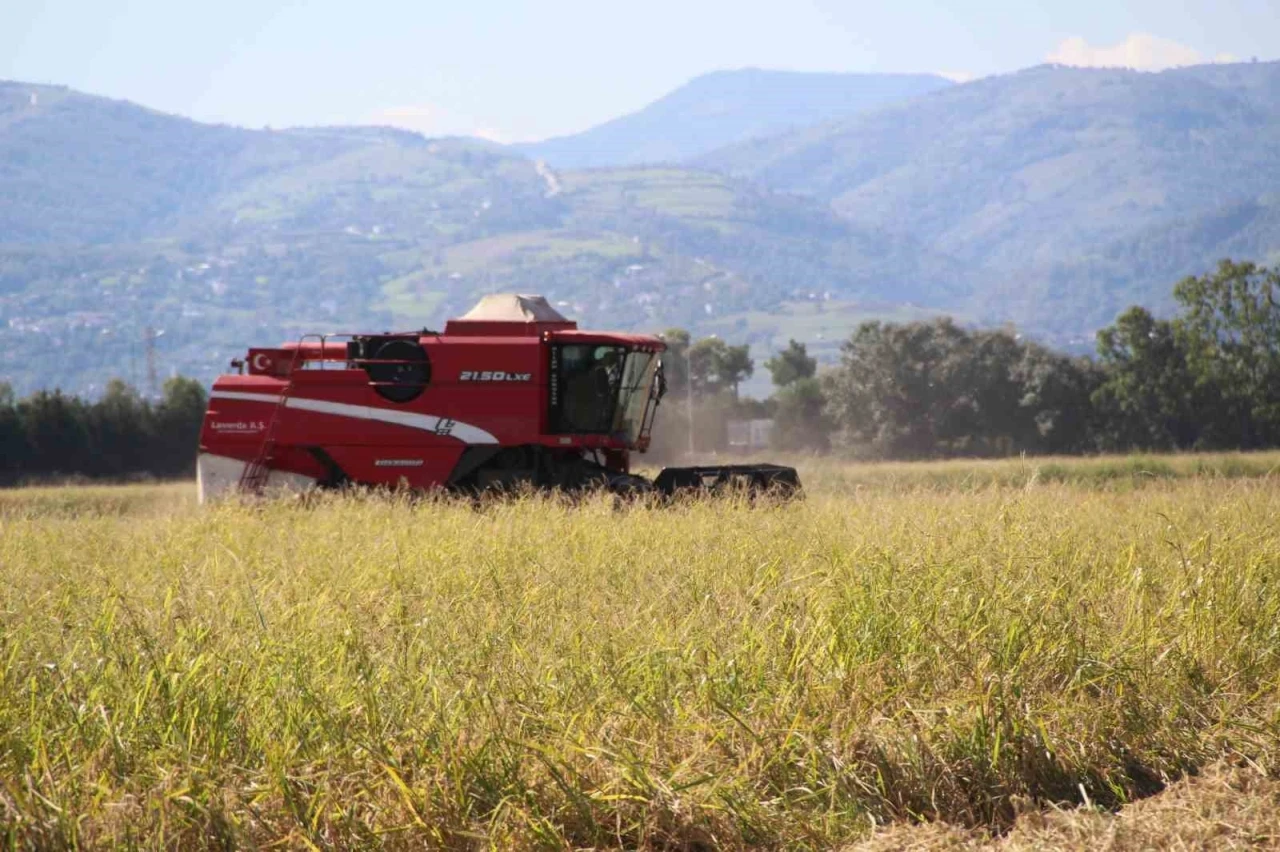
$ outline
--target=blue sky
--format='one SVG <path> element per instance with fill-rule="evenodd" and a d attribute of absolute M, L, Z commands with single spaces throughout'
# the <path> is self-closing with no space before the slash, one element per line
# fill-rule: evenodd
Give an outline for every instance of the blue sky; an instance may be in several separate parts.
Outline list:
<path fill-rule="evenodd" d="M 838 2 L 831 0 L 659 0 L 625 4 L 596 0 L 419 0 L 366 0 L 362 2 L 262 0 L 0 0 L 0 78 L 62 84 L 189 116 L 256 127 L 330 123 L 393 123 L 432 134 L 465 133 L 512 141 L 573 132 L 642 106 L 696 75 L 716 69 L 748 67 L 857 72 L 930 71 L 971 77 L 1010 71 L 1052 59 L 1075 64 L 1120 64 L 1151 69 L 1217 59 L 1280 59 L 1280 0 L 1055 0 L 894 0 L 890 2 Z"/>

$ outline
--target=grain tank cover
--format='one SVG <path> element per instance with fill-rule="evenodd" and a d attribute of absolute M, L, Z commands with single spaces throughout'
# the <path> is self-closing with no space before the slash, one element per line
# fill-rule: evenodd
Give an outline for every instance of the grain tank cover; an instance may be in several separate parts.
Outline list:
<path fill-rule="evenodd" d="M 568 322 L 569 320 L 553 308 L 543 296 L 518 294 L 493 294 L 484 297 L 466 314 L 460 319 L 469 320 L 531 322 Z"/>
<path fill-rule="evenodd" d="M 566 318 L 552 307 L 543 296 L 526 294 L 492 294 L 484 297 L 468 312 L 459 318 L 450 320 L 446 327 L 446 334 L 539 334 L 545 331 L 569 330 L 576 329 L 576 323 Z"/>

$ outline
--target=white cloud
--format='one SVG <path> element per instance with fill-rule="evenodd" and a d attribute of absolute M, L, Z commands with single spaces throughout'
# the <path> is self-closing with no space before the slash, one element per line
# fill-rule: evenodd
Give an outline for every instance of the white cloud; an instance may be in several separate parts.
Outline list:
<path fill-rule="evenodd" d="M 437 132 L 440 121 L 440 116 L 438 110 L 425 105 L 391 107 L 377 111 L 369 116 L 367 120 L 381 124 L 388 124 L 429 134 Z"/>
<path fill-rule="evenodd" d="M 363 117 L 359 123 L 366 124 L 387 125 L 417 132 L 427 136 L 471 136 L 502 143 L 509 141 L 505 134 L 468 116 L 459 115 L 429 104 L 417 104 L 390 107 L 377 110 Z"/>
<path fill-rule="evenodd" d="M 965 83 L 973 80 L 977 77 L 974 73 L 966 71 L 935 71 L 937 75 L 957 83 Z"/>
<path fill-rule="evenodd" d="M 1092 46 L 1082 37 L 1072 37 L 1064 40 L 1045 59 L 1051 63 L 1085 67 L 1124 67 L 1147 71 L 1161 70 L 1173 67 L 1201 64 L 1210 61 L 1197 49 L 1171 40 L 1145 33 L 1132 33 L 1123 42 L 1108 46 Z M 1231 54 L 1218 54 L 1212 61 L 1223 62 L 1237 61 Z"/>
<path fill-rule="evenodd" d="M 497 143 L 506 144 L 511 141 L 507 135 L 496 129 L 480 126 L 482 127 L 475 127 L 469 135 L 471 135 L 485 140 Z"/>

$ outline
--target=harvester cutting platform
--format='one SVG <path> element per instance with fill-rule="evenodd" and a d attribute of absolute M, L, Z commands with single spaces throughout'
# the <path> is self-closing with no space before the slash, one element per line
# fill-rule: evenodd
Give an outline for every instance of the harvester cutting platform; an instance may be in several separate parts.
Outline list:
<path fill-rule="evenodd" d="M 627 494 L 734 486 L 794 493 L 800 488 L 794 468 L 768 464 L 665 468 L 652 481 L 631 473 L 631 453 L 647 451 L 657 408 L 665 390 L 661 357 L 666 345 L 656 336 L 580 330 L 539 296 L 497 295 L 486 297 L 462 318 L 449 320 L 443 332 L 311 335 L 277 348 L 252 348 L 214 383 L 200 438 L 198 485 L 201 502 L 228 493 L 366 485 L 473 492 L 529 486 L 565 490 L 600 488 Z"/>

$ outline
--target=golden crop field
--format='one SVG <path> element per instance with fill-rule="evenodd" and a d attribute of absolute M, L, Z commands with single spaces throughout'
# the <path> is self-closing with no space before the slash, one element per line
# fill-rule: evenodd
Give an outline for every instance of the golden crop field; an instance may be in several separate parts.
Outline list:
<path fill-rule="evenodd" d="M 0 491 L 0 837 L 6 847 L 342 848 L 867 848 L 1092 847 L 1104 836 L 1116 848 L 1280 842 L 1280 454 L 862 465 L 805 461 L 806 500 L 760 507 L 725 498 L 665 507 L 532 497 L 487 504 L 391 497 L 339 497 L 197 507 L 190 484 Z"/>

